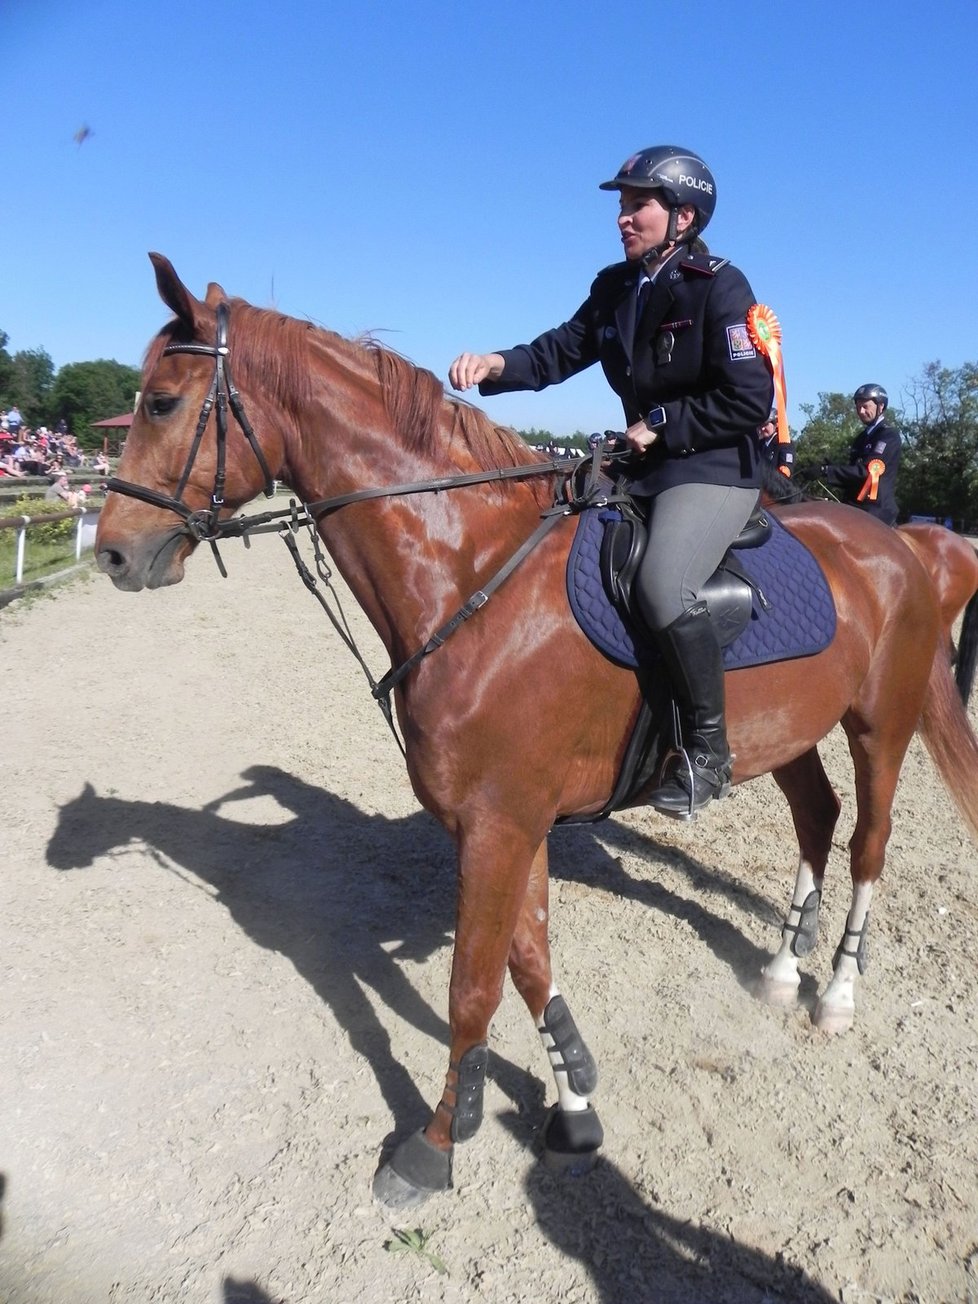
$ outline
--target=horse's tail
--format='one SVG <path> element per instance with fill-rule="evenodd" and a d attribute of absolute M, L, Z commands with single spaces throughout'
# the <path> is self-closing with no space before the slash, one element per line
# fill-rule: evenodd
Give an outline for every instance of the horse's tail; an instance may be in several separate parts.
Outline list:
<path fill-rule="evenodd" d="M 962 700 L 966 705 L 969 700 L 978 661 L 978 591 L 969 600 L 965 610 L 958 642 L 955 675 L 956 682 Z"/>
<path fill-rule="evenodd" d="M 921 737 L 944 783 L 974 838 L 978 843 L 978 738 L 971 727 L 965 707 L 952 675 L 946 648 L 942 644 L 936 651 L 918 728 Z"/>

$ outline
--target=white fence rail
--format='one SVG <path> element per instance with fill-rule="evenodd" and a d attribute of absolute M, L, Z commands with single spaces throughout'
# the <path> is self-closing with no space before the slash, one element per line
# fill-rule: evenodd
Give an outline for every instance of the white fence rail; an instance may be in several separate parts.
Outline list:
<path fill-rule="evenodd" d="M 22 584 L 29 541 L 29 532 L 32 526 L 44 526 L 73 518 L 77 519 L 74 547 L 75 562 L 80 561 L 83 550 L 93 547 L 95 528 L 100 508 L 76 508 L 62 512 L 32 516 L 22 515 L 0 518 L 0 530 L 12 530 L 17 532 L 14 553 L 15 561 L 13 579 L 15 585 Z M 5 576 L 0 578 L 0 585 L 5 580 Z"/>

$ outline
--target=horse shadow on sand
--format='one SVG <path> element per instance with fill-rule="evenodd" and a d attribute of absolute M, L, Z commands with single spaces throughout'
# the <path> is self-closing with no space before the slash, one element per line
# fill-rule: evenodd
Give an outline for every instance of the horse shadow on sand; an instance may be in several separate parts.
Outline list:
<path fill-rule="evenodd" d="M 398 819 L 366 814 L 350 802 L 273 767 L 255 766 L 244 772 L 242 786 L 200 809 L 98 795 L 90 785 L 63 807 L 48 847 L 48 864 L 59 870 L 81 870 L 114 853 L 141 845 L 158 865 L 186 877 L 188 888 L 206 884 L 253 942 L 287 957 L 330 1009 L 354 1048 L 370 1064 L 399 1136 L 422 1124 L 430 1110 L 403 1066 L 394 1058 L 389 1035 L 363 990 L 370 988 L 394 1015 L 447 1048 L 448 1024 L 415 990 L 401 968 L 401 960 L 422 962 L 452 942 L 455 893 L 455 850 L 441 828 L 423 811 Z M 543 1232 L 568 1256 L 586 1265 L 602 1301 L 628 1299 L 687 1304 L 707 1298 L 693 1280 L 707 1288 L 715 1270 L 722 1266 L 723 1298 L 739 1304 L 775 1304 L 789 1299 L 820 1304 L 831 1297 L 778 1261 L 647 1205 L 614 1165 L 601 1158 L 587 1180 L 557 1180 L 540 1164 L 531 1167 L 526 1190 Z M 687 922 L 747 989 L 766 956 L 730 921 L 653 880 L 628 875 L 610 848 L 644 857 L 651 866 L 666 859 L 698 890 L 706 888 L 735 902 L 742 911 L 776 921 L 770 901 L 686 855 L 614 822 L 556 829 L 551 839 L 552 876 L 629 898 Z M 492 1054 L 489 1074 L 512 1104 L 501 1117 L 520 1142 L 532 1148 L 544 1115 L 545 1084 L 541 1079 Z M 292 818 L 277 824 L 246 823 L 232 816 L 235 803 L 259 797 L 272 797 Z M 227 1280 L 228 1300 L 267 1299 L 258 1283 Z"/>
<path fill-rule="evenodd" d="M 255 1281 L 230 1277 L 226 1277 L 222 1283 L 222 1304 L 277 1304 L 275 1298 L 264 1291 Z"/>
<path fill-rule="evenodd" d="M 583 1178 L 554 1174 L 539 1162 L 526 1169 L 525 1191 L 539 1228 L 567 1260 L 577 1260 L 590 1276 L 594 1299 L 604 1304 L 748 1304 L 832 1304 L 837 1298 L 781 1256 L 774 1257 L 685 1218 L 673 1216 L 657 1203 L 644 1200 L 617 1166 L 601 1155 Z M 505 1110 L 499 1120 L 524 1147 L 534 1149 L 534 1129 L 528 1116 Z M 547 1298 L 547 1281 L 543 1279 L 536 1294 Z M 541 1105 L 530 1114 L 542 1114 Z"/>
<path fill-rule="evenodd" d="M 398 819 L 364 813 L 351 802 L 270 766 L 255 766 L 242 773 L 243 785 L 200 809 L 98 795 L 90 785 L 62 808 L 47 853 L 48 863 L 58 870 L 80 870 L 99 859 L 141 843 L 150 859 L 199 888 L 206 882 L 245 934 L 262 947 L 285 955 L 331 1010 L 354 1048 L 371 1066 L 400 1136 L 428 1118 L 428 1106 L 392 1052 L 389 1035 L 363 990 L 368 987 L 399 1018 L 447 1048 L 448 1022 L 428 1005 L 405 976 L 401 961 L 423 962 L 452 942 L 455 894 L 455 849 L 439 825 L 423 811 Z M 666 859 L 692 883 L 737 902 L 739 908 L 775 923 L 772 904 L 746 886 L 727 879 L 693 858 L 609 820 L 597 826 L 560 827 L 551 835 L 551 875 L 633 900 L 688 923 L 748 991 L 767 955 L 726 918 L 649 878 L 630 876 L 607 847 L 635 852 L 653 865 Z M 537 1088 L 529 1075 L 493 1054 L 489 1073 L 514 1105 L 521 1109 Z M 272 797 L 293 818 L 276 824 L 247 823 L 233 817 L 235 803 Z M 573 983 L 565 986 L 573 1007 Z"/>

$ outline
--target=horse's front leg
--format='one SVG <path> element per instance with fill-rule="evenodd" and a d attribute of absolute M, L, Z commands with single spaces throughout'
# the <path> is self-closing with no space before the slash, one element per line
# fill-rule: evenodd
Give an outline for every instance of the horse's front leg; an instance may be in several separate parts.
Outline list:
<path fill-rule="evenodd" d="M 459 878 L 456 933 L 449 998 L 450 1058 L 443 1095 L 427 1126 L 401 1143 L 374 1178 L 374 1194 L 386 1204 L 403 1209 L 414 1207 L 434 1193 L 451 1188 L 454 1143 L 472 1138 L 482 1121 L 484 1085 L 488 1061 L 488 1029 L 500 999 L 508 959 L 526 894 L 532 864 L 540 843 L 518 826 L 485 816 L 472 827 L 459 824 Z"/>
<path fill-rule="evenodd" d="M 534 859 L 509 958 L 510 975 L 531 1014 L 554 1073 L 558 1100 L 549 1113 L 542 1133 L 543 1157 L 548 1166 L 578 1172 L 590 1167 L 603 1140 L 602 1126 L 589 1099 L 597 1085 L 597 1067 L 579 1032 L 567 1004 L 553 981 L 549 940 L 549 883 L 547 845 L 544 841 Z"/>
<path fill-rule="evenodd" d="M 814 748 L 789 764 L 773 772 L 773 776 L 788 800 L 799 845 L 799 864 L 790 906 L 782 928 L 780 949 L 764 968 L 755 991 L 760 1000 L 773 1005 L 789 1005 L 795 1003 L 800 983 L 798 959 L 811 954 L 816 944 L 823 880 L 841 804 L 826 775 L 818 751 Z"/>

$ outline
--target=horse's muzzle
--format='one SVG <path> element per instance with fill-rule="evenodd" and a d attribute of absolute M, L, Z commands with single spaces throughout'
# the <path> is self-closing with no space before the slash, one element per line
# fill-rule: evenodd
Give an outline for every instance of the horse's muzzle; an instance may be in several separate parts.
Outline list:
<path fill-rule="evenodd" d="M 154 589 L 178 583 L 183 579 L 185 561 L 195 544 L 181 525 L 158 534 L 125 539 L 119 535 L 112 536 L 108 531 L 103 538 L 100 531 L 96 538 L 95 555 L 99 570 L 109 576 L 116 587 L 123 591 L 138 592 L 145 588 Z"/>

